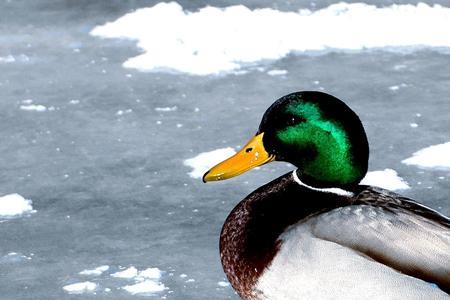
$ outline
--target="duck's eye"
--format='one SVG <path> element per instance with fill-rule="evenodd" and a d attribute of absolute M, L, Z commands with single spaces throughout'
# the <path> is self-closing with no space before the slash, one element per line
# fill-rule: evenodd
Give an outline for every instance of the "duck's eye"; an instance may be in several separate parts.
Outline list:
<path fill-rule="evenodd" d="M 252 147 L 248 147 L 250 148 L 246 148 L 245 151 L 247 153 L 251 152 L 253 149 Z"/>
<path fill-rule="evenodd" d="M 288 120 L 288 122 L 287 122 L 289 126 L 301 123 L 301 122 L 305 121 L 304 118 L 297 116 L 291 116 Z"/>

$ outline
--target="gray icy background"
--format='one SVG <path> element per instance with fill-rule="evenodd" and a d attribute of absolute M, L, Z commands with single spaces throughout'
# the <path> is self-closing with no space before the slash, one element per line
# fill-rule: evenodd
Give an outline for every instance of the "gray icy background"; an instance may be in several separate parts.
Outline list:
<path fill-rule="evenodd" d="M 292 55 L 270 64 L 260 65 L 266 69 L 287 69 L 287 76 L 271 76 L 257 70 L 241 75 L 199 77 L 180 74 L 143 73 L 122 68 L 122 62 L 140 52 L 132 41 L 104 40 L 88 35 L 93 27 L 115 19 L 136 8 L 154 5 L 156 1 L 100 1 L 0 0 L 0 56 L 15 55 L 16 63 L 0 63 L 0 167 L 0 194 L 17 193 L 32 201 L 37 213 L 27 217 L 0 221 L 0 299 L 140 299 L 117 288 L 130 282 L 111 279 L 106 275 L 91 280 L 114 290 L 108 293 L 101 290 L 95 294 L 69 295 L 62 290 L 63 285 L 88 280 L 77 272 L 107 263 L 113 272 L 120 266 L 157 267 L 165 272 L 161 281 L 170 289 L 150 299 L 238 299 L 230 287 L 221 287 L 216 283 L 225 279 L 218 255 L 218 237 L 224 219 L 237 202 L 257 187 L 290 170 L 284 163 L 271 164 L 232 180 L 215 184 L 204 184 L 187 176 L 189 170 L 182 161 L 203 152 L 225 147 L 242 145 L 256 130 L 263 112 L 278 97 L 297 90 L 322 89 L 346 101 L 360 116 L 367 130 L 371 147 L 370 170 L 394 168 L 412 187 L 403 193 L 449 215 L 450 171 L 424 170 L 402 164 L 402 160 L 421 148 L 448 141 L 450 134 L 450 56 L 430 50 L 404 54 L 375 51 L 341 54 L 334 53 L 318 56 Z M 285 10 L 325 7 L 336 1 L 254 1 L 246 1 L 249 8 L 269 7 Z M 21 100 L 30 99 L 56 110 L 40 113 L 20 110 Z M 185 9 L 194 10 L 208 4 L 227 6 L 241 1 L 179 1 Z M 3 258 L 10 251 L 33 257 L 11 261 Z M 176 112 L 160 113 L 153 109 L 177 105 Z M 178 276 L 183 273 L 196 281 L 188 283 Z M 371 1 L 372 5 L 388 5 L 393 1 Z M 392 92 L 388 87 L 403 84 L 408 85 Z M 446 4 L 444 0 L 422 2 Z M 396 1 L 396 3 L 416 3 L 416 1 Z M 411 128 L 409 123 L 418 123 L 418 128 Z M 117 115 L 118 110 L 133 112 Z M 69 104 L 75 98 L 80 104 Z"/>

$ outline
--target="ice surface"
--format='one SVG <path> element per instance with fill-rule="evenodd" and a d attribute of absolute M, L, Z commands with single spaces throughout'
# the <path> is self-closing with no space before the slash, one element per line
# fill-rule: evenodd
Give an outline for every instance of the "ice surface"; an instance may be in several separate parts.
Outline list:
<path fill-rule="evenodd" d="M 394 191 L 395 190 L 404 190 L 410 188 L 406 181 L 400 177 L 398 175 L 396 171 L 391 169 L 383 169 L 385 170 L 372 171 L 368 172 L 361 182 L 360 184 L 377 186 L 383 188 Z"/>
<path fill-rule="evenodd" d="M 140 271 L 135 267 L 133 266 L 111 274 L 106 272 L 112 268 L 109 265 L 103 265 L 92 269 L 87 269 L 80 272 L 77 274 L 84 276 L 95 276 L 95 283 L 87 281 L 64 286 L 64 290 L 70 293 L 81 293 L 89 291 L 98 290 L 98 286 L 104 286 L 103 291 L 114 295 L 122 289 L 125 290 L 131 294 L 154 294 L 165 290 L 169 290 L 161 281 L 163 273 L 159 268 L 153 267 L 147 268 Z M 115 287 L 112 289 L 106 286 Z M 135 281 L 131 285 L 130 281 Z M 117 268 L 113 266 L 112 269 Z M 13 254 L 7 256 L 9 257 Z"/>
<path fill-rule="evenodd" d="M 275 69 L 271 70 L 266 73 L 271 76 L 276 76 L 285 75 L 289 72 L 287 70 Z"/>
<path fill-rule="evenodd" d="M 67 292 L 71 294 L 82 294 L 82 293 L 94 291 L 97 287 L 97 284 L 93 282 L 85 281 L 86 282 L 81 282 L 68 285 L 64 286 L 63 289 Z"/>
<path fill-rule="evenodd" d="M 32 201 L 25 198 L 18 194 L 9 194 L 4 196 L 0 197 L 0 217 L 13 217 L 22 215 L 22 214 L 35 212 L 32 206 Z"/>
<path fill-rule="evenodd" d="M 168 112 L 175 111 L 177 110 L 177 106 L 173 106 L 171 107 L 157 107 L 156 106 L 155 111 L 160 112 Z"/>
<path fill-rule="evenodd" d="M 134 267 L 133 266 L 121 271 L 111 274 L 112 277 L 121 278 L 126 278 L 130 279 L 136 277 L 138 273 L 138 270 Z"/>
<path fill-rule="evenodd" d="M 160 292 L 165 290 L 165 288 L 164 284 L 160 283 L 150 280 L 144 280 L 146 281 L 141 282 L 131 285 L 124 286 L 123 289 L 130 293 L 134 295 L 134 294 L 155 293 Z"/>
<path fill-rule="evenodd" d="M 102 274 L 104 272 L 110 269 L 108 265 L 103 265 L 93 269 L 87 269 L 80 272 L 78 273 L 81 275 L 88 275 L 98 276 Z"/>
<path fill-rule="evenodd" d="M 22 110 L 28 111 L 32 111 L 43 112 L 47 110 L 47 107 L 43 105 L 30 104 L 28 105 L 21 105 L 20 108 Z"/>
<path fill-rule="evenodd" d="M 139 280 L 146 279 L 160 279 L 162 275 L 162 274 L 161 270 L 158 268 L 148 268 L 139 272 L 136 278 Z"/>
<path fill-rule="evenodd" d="M 190 177 L 195 178 L 202 178 L 205 172 L 207 171 L 216 164 L 229 157 L 235 154 L 236 152 L 232 147 L 226 147 L 228 148 L 223 148 L 201 153 L 194 157 L 186 160 L 184 162 L 185 165 L 194 169 L 188 173 Z"/>
<path fill-rule="evenodd" d="M 450 41 L 447 37 L 450 30 L 450 9 L 437 5 L 432 6 L 422 3 L 415 5 L 394 5 L 378 8 L 374 5 L 341 2 L 316 11 L 305 9 L 295 12 L 284 12 L 269 8 L 252 10 L 242 5 L 219 8 L 209 6 L 194 12 L 185 11 L 181 5 L 175 2 L 157 4 L 152 7 L 139 9 L 104 25 L 95 27 L 91 32 L 92 35 L 107 38 L 123 38 L 136 40 L 144 53 L 125 62 L 123 67 L 134 68 L 145 71 L 156 70 L 173 70 L 198 75 L 205 75 L 237 70 L 247 63 L 252 63 L 262 60 L 273 60 L 281 58 L 294 51 L 320 51 L 329 49 L 348 50 L 359 50 L 371 48 L 423 46 L 436 47 L 450 47 Z"/>
<path fill-rule="evenodd" d="M 220 280 L 217 284 L 221 287 L 226 287 L 230 286 L 229 282 L 221 281 Z"/>
<path fill-rule="evenodd" d="M 440 144 L 431 146 L 430 146 L 413 153 L 413 156 L 401 161 L 408 165 L 415 165 L 420 167 L 429 168 L 447 169 L 450 168 L 450 142 Z"/>
<path fill-rule="evenodd" d="M 0 63 L 11 63 L 16 61 L 17 60 L 13 57 L 15 56 L 9 55 L 7 56 L 0 56 Z"/>
<path fill-rule="evenodd" d="M 7 254 L 0 258 L 0 263 L 5 262 L 11 263 L 20 262 L 24 261 L 31 260 L 33 255 L 27 256 L 19 253 L 13 252 L 11 252 Z"/>

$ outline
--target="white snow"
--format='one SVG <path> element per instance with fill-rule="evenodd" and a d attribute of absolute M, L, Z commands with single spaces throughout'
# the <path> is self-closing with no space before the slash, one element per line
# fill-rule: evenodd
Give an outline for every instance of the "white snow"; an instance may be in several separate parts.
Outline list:
<path fill-rule="evenodd" d="M 14 193 L 15 194 L 10 194 L 0 197 L 0 217 L 12 217 L 21 215 L 27 213 L 31 213 L 35 212 L 32 206 L 32 201 L 25 198 L 18 194 Z"/>
<path fill-rule="evenodd" d="M 390 190 L 400 190 L 409 189 L 409 185 L 403 178 L 399 177 L 396 171 L 392 169 L 386 169 L 384 170 L 372 171 L 368 172 L 360 183 L 366 185 L 371 185 L 376 186 Z"/>
<path fill-rule="evenodd" d="M 136 278 L 137 280 L 150 279 L 160 279 L 162 275 L 162 274 L 161 270 L 158 268 L 148 268 L 139 272 Z"/>
<path fill-rule="evenodd" d="M 430 146 L 413 153 L 412 157 L 409 157 L 401 162 L 408 165 L 415 165 L 420 167 L 429 168 L 446 169 L 450 168 L 450 140 L 449 142 L 441 144 Z"/>
<path fill-rule="evenodd" d="M 170 112 L 175 111 L 177 110 L 177 106 L 173 106 L 171 107 L 157 107 L 156 106 L 155 111 L 160 112 Z"/>
<path fill-rule="evenodd" d="M 0 262 L 20 262 L 33 259 L 32 258 L 33 254 L 30 254 L 30 256 L 27 256 L 20 253 L 15 252 L 11 252 L 7 254 L 0 258 Z"/>
<path fill-rule="evenodd" d="M 3 56 L 5 57 L 0 56 L 0 63 L 12 63 L 16 61 L 17 60 L 13 57 L 15 56 L 9 55 L 7 56 Z"/>
<path fill-rule="evenodd" d="M 221 287 L 227 287 L 231 285 L 227 282 L 223 281 L 219 281 L 217 284 Z"/>
<path fill-rule="evenodd" d="M 133 266 L 123 271 L 112 274 L 111 276 L 119 278 L 132 279 L 135 281 L 135 284 L 127 285 L 121 288 L 132 294 L 152 293 L 161 292 L 166 288 L 163 283 L 158 282 L 162 275 L 162 271 L 157 268 L 149 268 L 139 271 Z"/>
<path fill-rule="evenodd" d="M 47 108 L 43 105 L 29 104 L 31 105 L 21 105 L 20 108 L 22 110 L 28 111 L 32 111 L 43 112 L 47 110 Z"/>
<path fill-rule="evenodd" d="M 125 110 L 118 110 L 116 113 L 116 115 L 120 116 L 126 114 L 128 114 L 132 112 L 132 109 L 127 109 Z"/>
<path fill-rule="evenodd" d="M 400 87 L 397 85 L 392 85 L 394 86 L 390 86 L 389 89 L 393 91 L 399 90 Z"/>
<path fill-rule="evenodd" d="M 267 72 L 267 74 L 271 76 L 276 76 L 285 75 L 289 72 L 286 70 L 274 69 Z"/>
<path fill-rule="evenodd" d="M 124 278 L 129 279 L 136 277 L 138 274 L 138 270 L 133 266 L 121 271 L 111 274 L 112 277 L 120 278 Z"/>
<path fill-rule="evenodd" d="M 103 265 L 93 269 L 87 269 L 80 272 L 78 273 L 81 275 L 90 275 L 97 276 L 101 275 L 101 274 L 109 269 L 109 266 L 107 265 Z"/>
<path fill-rule="evenodd" d="M 147 71 L 176 71 L 199 75 L 206 75 L 239 70 L 243 65 L 265 60 L 277 60 L 292 52 L 299 52 L 354 51 L 362 51 L 373 48 L 402 51 L 405 47 L 409 51 L 427 47 L 445 48 L 450 47 L 448 35 L 450 31 L 450 8 L 437 5 L 432 6 L 422 3 L 401 5 L 395 4 L 383 7 L 361 3 L 350 3 L 340 2 L 316 11 L 305 9 L 294 12 L 285 12 L 268 8 L 252 10 L 242 5 L 231 6 L 223 8 L 208 6 L 192 12 L 184 10 L 182 6 L 175 2 L 161 2 L 152 7 L 138 9 L 121 17 L 116 20 L 94 28 L 91 35 L 106 38 L 119 38 L 136 40 L 143 53 L 126 61 L 124 67 Z"/>
<path fill-rule="evenodd" d="M 184 160 L 184 165 L 185 165 L 194 169 L 188 173 L 190 177 L 197 179 L 202 177 L 206 171 L 207 171 L 216 164 L 229 157 L 235 154 L 236 152 L 232 147 L 223 148 L 215 150 L 208 152 L 203 152 L 192 158 Z"/>
<path fill-rule="evenodd" d="M 150 280 L 145 280 L 145 281 L 131 285 L 124 286 L 123 289 L 130 293 L 134 295 L 136 294 L 149 293 L 155 293 L 163 291 L 165 288 L 164 284 Z"/>
<path fill-rule="evenodd" d="M 67 292 L 71 294 L 81 294 L 85 292 L 93 291 L 97 288 L 97 284 L 92 282 L 86 281 L 85 282 L 81 282 L 68 285 L 64 286 L 63 289 Z"/>
<path fill-rule="evenodd" d="M 139 271 L 136 267 L 132 266 L 125 268 L 119 266 L 120 271 L 109 275 L 118 279 L 115 280 L 123 280 L 127 281 L 128 285 L 117 287 L 117 290 L 122 289 L 127 291 L 132 294 L 149 294 L 159 292 L 167 289 L 164 284 L 160 281 L 164 272 L 158 268 L 154 267 L 147 268 Z M 84 270 L 78 273 L 79 275 L 92 276 L 98 276 L 95 283 L 88 281 L 71 284 L 63 287 L 64 290 L 70 293 L 75 293 L 80 294 L 89 291 L 93 291 L 98 289 L 101 283 L 106 281 L 109 285 L 106 273 L 111 267 L 107 265 L 101 265 L 101 266 L 91 269 Z M 113 292 L 116 290 L 106 287 L 102 290 L 106 292 Z M 14 254 L 14 253 L 8 255 L 8 257 Z"/>

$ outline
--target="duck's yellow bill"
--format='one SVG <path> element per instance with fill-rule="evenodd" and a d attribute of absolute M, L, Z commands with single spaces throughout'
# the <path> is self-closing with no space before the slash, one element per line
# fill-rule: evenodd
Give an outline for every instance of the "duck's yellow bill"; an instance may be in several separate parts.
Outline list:
<path fill-rule="evenodd" d="M 241 150 L 231 157 L 213 167 L 203 175 L 203 182 L 225 180 L 237 176 L 253 168 L 275 160 L 275 155 L 270 155 L 265 149 L 262 140 L 264 133 L 260 133 L 252 138 Z"/>

